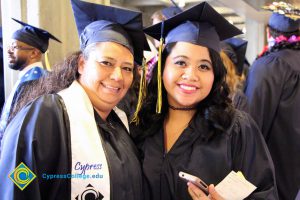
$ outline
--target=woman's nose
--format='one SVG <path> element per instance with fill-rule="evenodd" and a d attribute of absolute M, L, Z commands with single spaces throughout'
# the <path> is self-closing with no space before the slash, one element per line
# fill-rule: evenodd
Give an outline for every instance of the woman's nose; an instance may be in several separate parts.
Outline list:
<path fill-rule="evenodd" d="M 122 73 L 121 69 L 122 71 L 121 67 L 115 67 L 112 72 L 110 78 L 117 81 L 123 80 L 123 77 Z"/>
<path fill-rule="evenodd" d="M 199 80 L 197 73 L 197 71 L 196 67 L 192 66 L 190 66 L 186 68 L 183 75 L 182 76 L 182 77 L 184 80 L 197 81 Z"/>

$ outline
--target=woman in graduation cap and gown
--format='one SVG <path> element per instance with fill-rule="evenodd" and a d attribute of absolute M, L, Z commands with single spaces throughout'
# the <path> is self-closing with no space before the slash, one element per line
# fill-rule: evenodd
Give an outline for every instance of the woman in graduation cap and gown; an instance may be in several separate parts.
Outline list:
<path fill-rule="evenodd" d="M 147 89 L 148 93 L 135 119 L 139 124 L 140 132 L 135 134 L 142 156 L 143 171 L 150 186 L 149 195 L 151 200 L 222 199 L 212 185 L 209 188 L 210 198 L 192 184 L 187 185 L 185 181 L 179 178 L 178 173 L 182 171 L 198 177 L 208 184 L 218 184 L 232 171 L 241 171 L 246 179 L 258 188 L 247 199 L 278 199 L 274 175 L 274 168 L 268 151 L 258 127 L 248 114 L 234 109 L 228 96 L 229 92 L 225 80 L 226 71 L 219 54 L 220 49 L 219 41 L 241 33 L 238 29 L 229 23 L 208 4 L 204 2 L 193 7 L 161 23 L 145 29 L 144 32 L 157 39 L 162 36 L 165 40 L 165 47 Z"/>
<path fill-rule="evenodd" d="M 0 199 L 30 199 L 34 200 L 57 199 L 65 200 L 70 199 L 82 200 L 87 199 L 142 200 L 142 173 L 137 151 L 124 125 L 114 110 L 115 105 L 124 97 L 133 80 L 134 61 L 140 64 L 146 40 L 142 27 L 142 13 L 95 4 L 72 0 L 72 5 L 80 38 L 81 51 L 73 54 L 65 60 L 58 71 L 54 71 L 41 80 L 41 87 L 43 91 L 30 91 L 36 93 L 53 93 L 41 96 L 28 105 L 17 114 L 7 128 L 3 139 L 1 159 L 0 181 Z M 23 163 L 35 174 L 36 178 L 25 170 Z"/>

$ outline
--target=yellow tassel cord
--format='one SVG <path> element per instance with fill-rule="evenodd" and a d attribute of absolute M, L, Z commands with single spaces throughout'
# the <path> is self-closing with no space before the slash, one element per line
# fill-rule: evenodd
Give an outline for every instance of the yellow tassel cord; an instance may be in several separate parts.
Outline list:
<path fill-rule="evenodd" d="M 161 57 L 163 45 L 163 38 L 160 38 L 160 42 L 158 56 L 158 63 L 157 68 L 158 66 L 157 73 L 157 79 L 158 89 L 156 109 L 156 113 L 161 113 L 162 101 L 162 83 L 161 66 Z"/>
<path fill-rule="evenodd" d="M 142 103 L 146 96 L 147 84 L 146 79 L 147 67 L 146 60 L 144 57 L 142 64 L 142 73 L 140 78 L 140 82 L 138 98 L 137 106 L 135 112 L 131 121 L 131 123 L 133 122 L 137 124 L 139 124 L 139 119 L 138 114 L 142 106 Z"/>
<path fill-rule="evenodd" d="M 45 53 L 45 60 L 46 70 L 51 71 L 51 68 L 49 60 L 49 56 L 47 55 L 49 55 L 49 51 L 47 50 Z"/>

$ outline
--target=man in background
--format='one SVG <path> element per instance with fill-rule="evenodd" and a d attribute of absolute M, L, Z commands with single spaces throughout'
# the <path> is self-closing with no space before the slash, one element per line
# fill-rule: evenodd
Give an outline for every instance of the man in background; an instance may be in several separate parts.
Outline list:
<path fill-rule="evenodd" d="M 14 32 L 12 36 L 12 40 L 10 45 L 8 48 L 8 58 L 9 68 L 19 71 L 19 77 L 6 101 L 2 110 L 0 122 L 0 142 L 4 131 L 10 119 L 10 115 L 13 110 L 16 103 L 21 96 L 24 90 L 25 86 L 36 80 L 45 74 L 46 70 L 43 69 L 42 58 L 43 54 L 47 51 L 49 43 L 49 38 L 59 42 L 61 41 L 59 40 L 48 32 L 42 29 L 32 26 L 28 24 L 15 19 L 12 19 L 23 26 L 22 28 Z"/>

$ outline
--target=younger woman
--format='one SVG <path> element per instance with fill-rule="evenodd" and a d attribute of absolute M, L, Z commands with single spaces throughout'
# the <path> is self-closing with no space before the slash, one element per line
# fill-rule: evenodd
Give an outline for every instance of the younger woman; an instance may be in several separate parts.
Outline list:
<path fill-rule="evenodd" d="M 231 107 L 231 101 L 228 97 L 229 91 L 225 81 L 226 71 L 219 54 L 220 50 L 219 41 L 233 36 L 242 33 L 229 23 L 208 4 L 204 2 L 159 24 L 147 28 L 145 32 L 154 38 L 159 39 L 161 32 L 166 44 L 161 57 L 161 70 L 158 62 L 154 76 L 149 84 L 147 97 L 139 114 L 141 131 L 137 141 L 140 145 L 143 159 L 143 170 L 150 187 L 149 195 L 151 200 L 222 199 L 222 193 L 218 194 L 212 185 L 209 188 L 210 197 L 190 183 L 187 187 L 187 183 L 179 178 L 178 173 L 182 171 L 197 176 L 207 183 L 216 185 L 221 181 L 232 171 L 241 171 L 247 180 L 258 188 L 247 198 L 252 199 L 277 199 L 277 194 L 272 161 L 259 129 L 250 116 Z M 162 100 L 159 99 L 160 89 L 162 89 Z M 162 79 L 162 86 L 158 85 Z M 162 103 L 161 111 L 159 102 Z"/>

